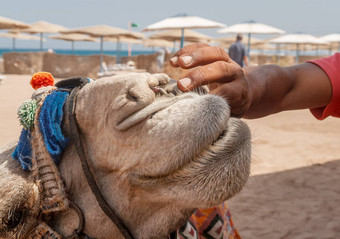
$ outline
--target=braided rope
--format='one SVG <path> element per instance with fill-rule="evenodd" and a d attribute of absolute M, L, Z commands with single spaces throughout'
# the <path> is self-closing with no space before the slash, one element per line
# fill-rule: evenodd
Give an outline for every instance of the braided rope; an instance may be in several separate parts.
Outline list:
<path fill-rule="evenodd" d="M 32 167 L 33 175 L 42 193 L 42 212 L 45 214 L 65 210 L 68 208 L 69 202 L 67 198 L 62 180 L 58 169 L 50 155 L 47 150 L 45 146 L 43 137 L 40 131 L 39 122 L 39 114 L 45 98 L 48 92 L 46 92 L 45 96 L 38 104 L 37 110 L 35 116 L 34 123 L 34 127 L 31 132 L 32 156 Z"/>
<path fill-rule="evenodd" d="M 27 239 L 62 239 L 62 236 L 57 233 L 50 228 L 46 223 L 42 223 L 38 225 L 34 232 L 27 237 Z"/>

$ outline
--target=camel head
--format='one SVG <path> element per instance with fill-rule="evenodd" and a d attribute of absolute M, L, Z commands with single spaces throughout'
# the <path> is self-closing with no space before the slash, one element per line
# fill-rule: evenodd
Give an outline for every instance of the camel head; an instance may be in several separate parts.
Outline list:
<path fill-rule="evenodd" d="M 204 93 L 203 89 L 198 92 L 180 93 L 165 74 L 135 73 L 103 78 L 86 85 L 77 93 L 74 109 L 76 119 L 86 152 L 91 170 L 100 190 L 110 207 L 114 209 L 135 238 L 166 238 L 170 232 L 182 226 L 197 208 L 206 208 L 219 204 L 239 192 L 247 181 L 250 170 L 250 133 L 246 124 L 239 119 L 231 117 L 228 104 L 221 97 Z M 0 203 L 0 216 L 1 220 L 0 237 L 9 238 L 22 229 L 24 235 L 34 224 L 39 211 L 39 194 L 29 173 L 20 171 L 20 166 L 9 157 L 11 149 L 1 154 Z M 116 227 L 103 212 L 88 185 L 82 169 L 79 157 L 71 140 L 63 154 L 59 168 L 69 200 L 77 205 L 83 211 L 85 220 L 84 232 L 89 236 L 95 238 L 122 238 Z M 45 223 L 63 236 L 73 233 L 79 222 L 79 218 L 73 209 L 51 215 Z M 65 117 L 63 129 L 66 136 L 70 135 L 70 124 Z"/>

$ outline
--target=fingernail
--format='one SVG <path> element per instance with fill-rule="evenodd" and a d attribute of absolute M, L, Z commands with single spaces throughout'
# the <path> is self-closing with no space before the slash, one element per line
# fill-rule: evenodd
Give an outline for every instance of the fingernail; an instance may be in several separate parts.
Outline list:
<path fill-rule="evenodd" d="M 173 64 L 177 64 L 178 58 L 179 57 L 175 56 L 170 59 L 170 60 Z"/>
<path fill-rule="evenodd" d="M 189 78 L 184 78 L 180 80 L 179 81 L 184 88 L 188 88 L 191 84 L 191 79 Z"/>
<path fill-rule="evenodd" d="M 191 63 L 192 59 L 192 57 L 190 56 L 182 56 L 181 58 L 182 60 L 186 65 Z"/>

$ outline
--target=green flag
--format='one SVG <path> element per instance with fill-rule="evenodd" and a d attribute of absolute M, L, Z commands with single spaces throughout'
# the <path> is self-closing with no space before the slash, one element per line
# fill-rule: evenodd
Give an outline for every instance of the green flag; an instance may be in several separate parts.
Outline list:
<path fill-rule="evenodd" d="M 131 27 L 138 27 L 138 24 L 133 22 L 131 22 Z"/>

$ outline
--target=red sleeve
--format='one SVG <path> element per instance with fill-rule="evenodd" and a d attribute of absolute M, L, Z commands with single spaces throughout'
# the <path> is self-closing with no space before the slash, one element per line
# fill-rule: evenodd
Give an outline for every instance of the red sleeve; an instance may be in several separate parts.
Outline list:
<path fill-rule="evenodd" d="M 330 102 L 327 106 L 318 108 L 310 109 L 311 113 L 318 119 L 320 120 L 324 119 L 329 116 L 340 117 L 340 53 L 338 53 L 326 58 L 322 58 L 314 60 L 308 62 L 318 65 L 327 75 L 331 82 L 332 86 L 332 97 Z"/>

